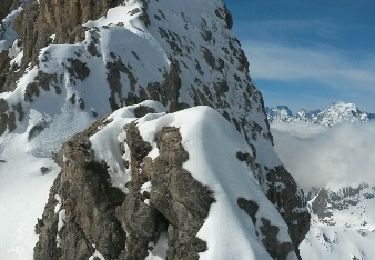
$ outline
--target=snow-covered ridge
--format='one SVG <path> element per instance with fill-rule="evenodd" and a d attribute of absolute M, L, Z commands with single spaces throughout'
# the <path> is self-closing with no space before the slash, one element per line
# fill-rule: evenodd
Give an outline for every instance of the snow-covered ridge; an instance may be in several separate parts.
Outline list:
<path fill-rule="evenodd" d="M 331 190 L 323 188 L 311 191 L 308 195 L 310 201 L 309 205 L 312 215 L 312 226 L 301 246 L 301 251 L 304 258 L 313 260 L 324 259 L 375 259 L 375 252 L 373 248 L 375 237 L 375 186 L 366 184 L 362 184 L 356 187 L 348 187 Z"/>
<path fill-rule="evenodd" d="M 275 203 L 292 228 L 306 222 L 303 199 L 293 180 L 287 172 L 282 171 L 282 164 L 273 149 L 272 138 L 265 115 L 262 95 L 254 86 L 249 74 L 249 65 L 240 44 L 231 31 L 232 19 L 222 0 L 203 1 L 198 0 L 184 1 L 167 0 L 162 1 L 122 0 L 103 17 L 84 22 L 68 30 L 75 38 L 64 41 L 59 35 L 59 28 L 38 26 L 32 27 L 37 36 L 47 37 L 44 47 L 36 50 L 36 59 L 31 46 L 24 46 L 29 42 L 16 37 L 25 37 L 19 32 L 10 36 L 1 54 L 10 61 L 5 74 L 15 76 L 9 91 L 0 93 L 0 159 L 5 158 L 0 164 L 1 177 L 7 178 L 7 172 L 16 172 L 8 184 L 23 183 L 22 189 L 14 191 L 22 195 L 22 206 L 29 210 L 30 214 L 18 214 L 19 208 L 0 203 L 0 210 L 6 211 L 4 223 L 0 228 L 0 233 L 5 235 L 0 241 L 0 252 L 3 259 L 28 259 L 36 242 L 33 225 L 41 215 L 43 206 L 53 179 L 60 170 L 51 159 L 67 140 L 84 130 L 99 118 L 123 107 L 128 107 L 149 99 L 160 101 L 164 109 L 168 113 L 203 105 L 212 108 L 233 125 L 243 138 L 243 142 L 250 146 L 252 151 L 251 172 L 261 184 L 261 189 L 272 200 L 286 192 L 286 186 L 278 179 L 289 178 L 287 184 L 294 193 Z M 57 8 L 55 0 L 31 0 L 33 10 L 26 6 L 19 17 L 26 20 L 23 25 L 44 25 L 40 23 L 28 23 L 30 17 L 38 16 L 47 25 L 54 17 L 54 10 L 64 11 Z M 115 187 L 126 192 L 123 164 L 112 164 L 110 169 L 117 180 Z M 23 182 L 25 176 L 34 180 L 36 184 L 32 187 Z M 97 154 L 108 161 L 108 150 Z M 5 239 L 14 230 L 21 230 L 11 239 Z M 301 240 L 305 231 L 296 233 L 296 241 Z M 81 15 L 82 6 L 78 5 L 75 15 Z M 4 196 L 14 197 L 9 187 Z M 11 214 L 18 215 L 17 223 L 12 221 Z M 11 33 L 13 23 L 9 21 L 7 29 Z M 19 63 L 24 70 L 18 75 Z M 19 159 L 16 151 L 23 151 Z M 34 186 L 38 188 L 38 193 L 33 193 Z M 62 3 L 69 7 L 69 0 Z M 86 11 L 93 6 L 84 6 Z M 71 17 L 64 17 L 68 22 Z M 273 176 L 266 176 L 271 171 Z M 281 241 L 287 240 L 283 235 Z M 13 169 L 18 166 L 19 172 Z"/>
<path fill-rule="evenodd" d="M 135 122 L 143 139 L 151 144 L 153 148 L 148 157 L 155 158 L 160 155 L 154 139 L 164 127 L 174 127 L 181 131 L 183 148 L 189 153 L 189 161 L 185 162 L 183 167 L 191 173 L 193 177 L 214 192 L 215 201 L 207 218 L 197 236 L 207 242 L 208 250 L 202 253 L 200 259 L 271 259 L 261 242 L 262 237 L 255 234 L 262 234 L 262 219 L 271 219 L 271 224 L 280 228 L 276 238 L 281 242 L 291 242 L 288 233 L 288 229 L 280 215 L 261 190 L 261 187 L 245 163 L 236 158 L 237 152 L 251 153 L 251 147 L 245 142 L 243 137 L 216 111 L 207 107 L 197 107 L 170 114 L 160 113 L 149 114 L 142 118 L 135 119 L 131 107 L 121 109 L 113 113 L 108 119 L 110 123 L 90 138 L 94 152 L 98 160 L 103 160 L 108 163 L 113 185 L 119 187 L 118 173 L 125 175 L 122 179 L 131 180 L 131 172 L 124 170 L 116 170 L 114 165 L 123 165 L 123 160 L 130 160 L 127 148 L 122 156 L 117 149 L 126 137 L 124 125 Z M 243 198 L 257 203 L 259 207 L 255 217 L 255 227 L 250 216 L 237 206 L 237 198 Z M 156 112 L 163 112 L 163 106 L 159 103 L 145 102 L 139 105 L 153 107 Z M 225 236 L 217 236 L 216 230 L 220 229 Z M 295 255 L 291 252 L 288 259 L 294 259 Z M 222 246 L 231 243 L 230 247 Z"/>
<path fill-rule="evenodd" d="M 328 108 L 323 110 L 319 110 L 307 111 L 304 110 L 294 113 L 288 107 L 284 106 L 279 106 L 275 108 L 266 108 L 267 117 L 270 122 L 284 122 L 291 123 L 302 122 L 320 124 L 326 127 L 331 127 L 338 124 L 345 122 L 365 122 L 375 119 L 375 113 L 369 113 L 361 111 L 357 108 L 356 104 L 352 103 L 347 103 L 339 101 L 332 104 L 332 106 Z"/>

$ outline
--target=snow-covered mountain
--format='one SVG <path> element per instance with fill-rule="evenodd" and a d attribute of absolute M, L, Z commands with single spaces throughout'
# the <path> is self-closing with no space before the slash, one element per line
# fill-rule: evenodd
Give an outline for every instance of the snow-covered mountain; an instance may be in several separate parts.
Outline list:
<path fill-rule="evenodd" d="M 311 227 L 300 247 L 302 258 L 311 260 L 330 259 L 375 259 L 375 252 L 373 246 L 375 242 L 375 180 L 374 175 L 375 163 L 375 155 L 373 148 L 375 144 L 375 124 L 371 121 L 363 122 L 359 120 L 345 124 L 338 124 L 333 128 L 322 125 L 303 121 L 291 121 L 277 121 L 271 124 L 271 128 L 275 142 L 275 148 L 285 165 L 292 173 L 296 181 L 300 183 L 307 197 L 308 205 L 312 217 L 311 222 Z"/>
<path fill-rule="evenodd" d="M 150 259 L 218 259 L 232 259 L 238 256 L 243 259 L 295 259 L 299 257 L 298 246 L 309 229 L 310 219 L 303 193 L 275 153 L 261 93 L 255 88 L 249 74 L 249 64 L 239 41 L 232 33 L 232 17 L 222 0 L 203 1 L 197 0 L 100 0 L 64 1 L 42 0 L 4 0 L 1 14 L 2 23 L 0 35 L 0 161 L 0 258 L 5 259 Z"/>
<path fill-rule="evenodd" d="M 312 226 L 301 246 L 302 255 L 304 259 L 358 259 L 362 260 L 375 259 L 375 251 L 373 247 L 375 240 L 375 185 L 361 184 L 355 187 L 345 187 L 336 189 L 328 188 L 317 189 L 310 191 L 308 195 L 309 205 L 312 215 Z"/>
<path fill-rule="evenodd" d="M 306 122 L 320 124 L 327 127 L 331 127 L 340 123 L 345 122 L 364 122 L 375 119 L 375 113 L 370 113 L 364 112 L 358 109 L 354 103 L 347 103 L 340 101 L 334 103 L 328 108 L 323 110 L 319 110 L 307 111 L 303 110 L 293 114 L 292 110 L 285 106 L 278 106 L 275 108 L 266 108 L 267 117 L 270 122 L 286 122 L 290 123 L 297 122 Z"/>

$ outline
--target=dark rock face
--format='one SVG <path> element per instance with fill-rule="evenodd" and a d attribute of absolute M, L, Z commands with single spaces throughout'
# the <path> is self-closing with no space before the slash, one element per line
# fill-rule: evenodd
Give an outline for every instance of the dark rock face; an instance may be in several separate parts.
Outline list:
<path fill-rule="evenodd" d="M 199 259 L 198 253 L 206 250 L 206 243 L 195 237 L 205 220 L 214 201 L 212 192 L 194 179 L 191 174 L 182 168 L 183 163 L 189 159 L 189 155 L 183 148 L 181 143 L 182 139 L 178 128 L 163 128 L 158 135 L 158 145 L 161 155 L 154 160 L 145 156 L 151 151 L 151 145 L 143 141 L 138 129 L 134 123 L 125 126 L 127 135 L 126 142 L 131 152 L 131 159 L 129 163 L 132 170 L 132 180 L 128 185 L 129 191 L 126 195 L 119 190 L 111 187 L 109 181 L 109 175 L 105 164 L 94 161 L 89 139 L 106 121 L 100 120 L 83 133 L 78 134 L 63 146 L 60 157 L 63 156 L 62 171 L 51 189 L 49 200 L 45 208 L 42 219 L 38 221 L 36 229 L 40 236 L 39 241 L 34 249 L 34 259 L 52 260 L 57 259 L 88 259 L 97 248 L 106 259 L 125 259 L 134 260 L 143 259 L 147 256 L 150 242 L 156 243 L 163 232 L 168 234 L 168 259 Z M 151 192 L 141 192 L 141 187 L 145 182 L 150 182 L 152 186 Z M 61 203 L 56 199 L 57 195 L 61 198 Z M 57 213 L 58 203 L 62 205 Z M 143 108 L 142 110 L 151 110 L 151 108 Z M 64 217 L 60 218 L 63 211 Z"/>
<path fill-rule="evenodd" d="M 274 259 L 283 260 L 287 259 L 288 255 L 295 250 L 292 243 L 288 242 L 284 242 L 280 243 L 276 238 L 280 228 L 271 225 L 271 221 L 264 218 L 262 218 L 261 223 L 257 223 L 260 225 L 260 231 L 263 237 L 262 242 L 266 249 L 269 253 Z M 248 214 L 251 218 L 253 222 L 254 226 L 258 225 L 257 224 L 256 214 L 259 209 L 259 205 L 256 202 L 247 200 L 243 198 L 239 198 L 237 201 L 238 206 Z M 258 232 L 256 236 L 259 236 Z"/>
<path fill-rule="evenodd" d="M 296 196 L 297 190 L 297 186 L 290 173 L 286 171 L 284 167 L 277 167 L 269 172 L 267 175 L 267 180 L 270 184 L 270 188 L 266 194 L 269 200 L 273 202 L 277 207 L 280 213 L 286 222 L 288 226 L 290 236 L 293 242 L 293 245 L 297 255 L 300 258 L 298 246 L 303 240 L 310 227 L 310 214 L 306 211 L 295 211 L 296 208 L 305 208 L 306 203 L 304 195 Z"/>
<path fill-rule="evenodd" d="M 15 9 L 18 4 L 18 0 L 2 0 L 0 3 L 0 21 L 4 19 L 9 13 L 11 10 Z"/>
<path fill-rule="evenodd" d="M 124 200 L 124 194 L 119 190 L 111 187 L 109 180 L 109 175 L 105 164 L 93 161 L 88 138 L 104 123 L 99 121 L 83 133 L 77 135 L 65 144 L 61 152 L 64 157 L 61 173 L 51 189 L 50 198 L 43 215 L 37 226 L 40 234 L 40 239 L 34 250 L 34 259 L 88 259 L 94 252 L 93 244 L 107 259 L 114 259 L 118 258 L 125 240 L 125 234 L 115 215 L 115 208 L 121 205 Z M 59 221 L 64 223 L 61 229 L 57 231 L 58 216 L 63 209 L 65 213 L 65 218 Z M 57 202 L 54 198 L 57 193 L 61 198 L 61 209 L 59 213 L 54 212 Z M 58 236 L 60 241 L 58 246 Z"/>
<path fill-rule="evenodd" d="M 287 259 L 288 254 L 292 251 L 293 251 L 293 245 L 290 243 L 286 242 L 280 243 L 276 238 L 279 228 L 274 226 L 272 226 L 270 221 L 264 218 L 262 218 L 262 224 L 264 224 L 260 228 L 264 236 L 262 240 L 263 243 L 267 249 L 267 250 L 274 259 Z"/>
<path fill-rule="evenodd" d="M 348 187 L 340 189 L 337 191 L 332 191 L 325 189 L 314 190 L 308 193 L 307 199 L 312 201 L 311 204 L 311 210 L 314 215 L 316 215 L 320 222 L 324 223 L 329 226 L 335 226 L 336 222 L 333 216 L 333 212 L 343 211 L 355 206 L 363 199 L 370 200 L 375 198 L 375 188 L 371 189 L 368 184 L 361 184 L 356 187 Z"/>
<path fill-rule="evenodd" d="M 140 136 L 134 124 L 127 125 L 127 141 L 132 154 L 132 181 L 130 185 L 130 192 L 127 196 L 123 205 L 118 210 L 117 214 L 122 223 L 127 235 L 125 259 L 144 259 L 148 252 L 147 245 L 152 241 L 157 240 L 161 232 L 168 232 L 169 242 L 168 259 L 198 259 L 198 253 L 206 250 L 205 242 L 195 237 L 208 214 L 210 206 L 213 201 L 212 194 L 206 187 L 193 179 L 189 172 L 183 170 L 182 165 L 189 157 L 188 153 L 183 150 L 181 143 L 182 139 L 178 129 L 172 128 L 163 128 L 159 137 L 160 156 L 153 161 L 143 155 L 150 151 L 150 145 L 140 140 Z M 150 194 L 140 192 L 140 185 L 148 181 L 152 182 L 152 189 Z M 144 163 L 140 172 L 139 168 L 140 162 Z M 149 205 L 145 204 L 144 199 L 149 199 Z M 133 158 L 135 152 L 139 157 Z M 138 145 L 133 145 L 136 140 Z"/>
<path fill-rule="evenodd" d="M 208 215 L 211 205 L 214 201 L 212 192 L 192 178 L 191 174 L 182 168 L 183 162 L 187 161 L 189 157 L 188 153 L 184 150 L 181 143 L 182 139 L 179 130 L 175 128 L 164 128 L 160 134 L 160 156 L 155 160 L 154 165 L 151 182 L 153 187 L 151 194 L 151 204 L 167 219 L 170 224 L 168 228 L 171 244 L 168 254 L 168 259 L 198 259 L 198 253 L 206 250 L 205 242 L 195 236 L 202 226 L 204 221 Z"/>
<path fill-rule="evenodd" d="M 239 198 L 237 201 L 238 206 L 248 214 L 251 218 L 255 226 L 256 222 L 256 218 L 255 215 L 258 210 L 259 210 L 259 206 L 256 202 L 252 201 L 249 201 L 243 198 Z"/>

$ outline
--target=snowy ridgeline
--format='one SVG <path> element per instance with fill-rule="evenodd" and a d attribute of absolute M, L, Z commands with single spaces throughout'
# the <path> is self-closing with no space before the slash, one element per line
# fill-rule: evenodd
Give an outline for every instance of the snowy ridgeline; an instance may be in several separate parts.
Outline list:
<path fill-rule="evenodd" d="M 375 242 L 375 154 L 373 149 L 375 145 L 375 123 L 348 122 L 329 128 L 317 124 L 302 122 L 273 122 L 271 127 L 275 142 L 275 149 L 288 170 L 292 172 L 293 176 L 302 187 L 307 195 L 309 207 L 312 214 L 312 224 L 309 232 L 300 247 L 303 259 L 315 260 L 324 259 L 375 259 L 373 246 Z"/>
<path fill-rule="evenodd" d="M 141 104 L 161 113 L 150 113 L 137 121 L 132 111 L 135 107 L 128 107 L 114 112 L 108 119 L 108 124 L 90 138 L 95 157 L 99 161 L 105 161 L 108 165 L 113 187 L 119 188 L 126 192 L 125 184 L 131 180 L 131 172 L 124 167 L 124 161 L 129 160 L 130 152 L 126 148 L 123 154 L 119 146 L 126 138 L 124 126 L 135 121 L 144 140 L 151 143 L 153 148 L 147 157 L 155 158 L 160 155 L 154 139 L 163 127 L 174 127 L 180 129 L 183 147 L 189 154 L 189 160 L 184 164 L 184 168 L 191 173 L 194 178 L 213 191 L 215 200 L 207 218 L 197 236 L 207 243 L 208 250 L 202 253 L 200 259 L 272 259 L 262 243 L 263 235 L 263 219 L 270 220 L 270 225 L 278 227 L 277 241 L 281 243 L 291 243 L 287 227 L 280 214 L 264 194 L 262 188 L 245 162 L 237 159 L 237 152 L 252 154 L 252 149 L 241 134 L 215 110 L 207 107 L 197 107 L 170 114 L 164 113 L 165 109 L 160 103 L 148 101 Z M 1 218 L 7 225 L 1 226 L 2 234 L 9 234 L 0 238 L 0 256 L 5 259 L 31 259 L 33 248 L 38 238 L 33 229 L 48 197 L 48 190 L 60 169 L 51 159 L 34 157 L 31 152 L 34 148 L 32 142 L 28 142 L 28 134 L 11 134 L 4 138 L 2 144 L 1 158 L 4 162 L 0 164 L 0 177 L 1 183 L 0 198 L 8 198 L 0 203 Z M 161 236 L 159 241 L 151 251 L 147 260 L 163 260 L 167 250 L 166 237 Z M 239 197 L 257 204 L 258 209 L 254 214 L 254 219 L 238 206 Z M 59 195 L 55 195 L 59 202 L 54 211 L 59 215 L 59 233 L 64 227 L 64 212 Z M 100 251 L 96 250 L 91 258 L 97 257 L 104 259 Z M 144 185 L 143 189 L 151 190 L 151 185 Z M 295 259 L 292 251 L 288 259 Z M 218 230 L 226 236 L 217 236 Z"/>
<path fill-rule="evenodd" d="M 119 148 L 121 144 L 127 137 L 123 126 L 131 122 L 135 122 L 139 130 L 143 140 L 150 143 L 152 148 L 147 157 L 154 159 L 160 155 L 156 140 L 162 129 L 168 127 L 179 128 L 182 138 L 182 145 L 189 155 L 189 160 L 184 163 L 183 167 L 191 173 L 192 177 L 213 191 L 215 201 L 212 205 L 209 214 L 197 236 L 207 243 L 207 251 L 200 253 L 200 259 L 271 259 L 260 238 L 265 237 L 262 219 L 270 220 L 272 226 L 278 226 L 277 241 L 290 243 L 287 226 L 274 206 L 265 196 L 260 185 L 255 179 L 247 164 L 236 157 L 238 152 L 251 153 L 251 147 L 245 143 L 242 135 L 216 111 L 207 107 L 197 107 L 170 114 L 160 113 L 151 113 L 140 119 L 136 119 L 132 111 L 135 107 L 128 107 L 114 112 L 108 119 L 109 123 L 90 138 L 96 159 L 105 161 L 109 166 L 112 184 L 127 193 L 123 180 L 131 180 L 131 170 L 125 170 L 123 161 L 130 160 L 130 150 L 126 146 L 123 154 Z M 238 205 L 239 198 L 255 202 L 259 207 L 254 216 L 254 220 L 242 209 Z M 160 252 L 160 247 L 165 250 L 165 237 L 161 236 L 160 241 L 147 259 L 165 259 L 159 257 L 166 254 Z M 159 103 L 146 101 L 139 105 L 150 107 L 159 112 L 164 111 L 163 106 Z M 142 191 L 152 189 L 151 183 L 147 182 L 142 185 Z M 287 259 L 294 259 L 295 255 L 292 251 Z M 149 203 L 147 198 L 144 203 Z M 218 235 L 218 229 L 222 235 Z"/>
<path fill-rule="evenodd" d="M 289 246 L 286 254 L 291 260 L 295 257 L 285 221 L 276 208 L 264 195 L 269 188 L 264 175 L 265 171 L 280 166 L 280 161 L 274 151 L 263 109 L 262 97 L 252 84 L 247 68 L 248 64 L 239 43 L 230 30 L 231 22 L 221 1 L 181 1 L 179 6 L 169 1 L 153 1 L 146 7 L 149 20 L 145 22 L 143 1 L 129 1 L 125 4 L 109 10 L 107 16 L 84 24 L 83 40 L 72 44 L 54 44 L 56 37 L 54 33 L 48 36 L 51 44 L 38 51 L 38 66 L 29 66 L 16 82 L 15 90 L 0 93 L 1 126 L 0 147 L 0 198 L 8 198 L 0 201 L 0 235 L 0 255 L 1 259 L 31 259 L 34 246 L 38 239 L 33 227 L 41 216 L 53 181 L 61 170 L 51 158 L 72 135 L 82 131 L 99 118 L 123 106 L 130 106 L 146 99 L 157 99 L 163 103 L 151 103 L 156 111 L 172 112 L 184 108 L 202 105 L 213 107 L 216 111 L 208 108 L 194 108 L 171 114 L 150 114 L 137 122 L 143 138 L 154 145 L 149 157 L 154 158 L 159 154 L 152 136 L 164 126 L 180 127 L 184 147 L 191 157 L 183 166 L 197 180 L 213 191 L 215 199 L 208 217 L 197 236 L 207 242 L 208 250 L 200 254 L 202 259 L 228 259 L 241 255 L 241 259 L 269 259 L 270 255 L 262 242 L 267 237 L 265 223 L 276 239 L 272 240 L 272 247 L 282 243 Z M 124 140 L 123 125 L 136 119 L 127 109 L 121 109 L 111 115 L 112 121 L 91 139 L 96 156 L 108 163 L 113 186 L 127 192 L 125 185 L 130 179 L 122 161 L 125 155 L 120 152 L 118 144 Z M 18 68 L 25 58 L 17 35 L 12 27 L 15 19 L 23 11 L 24 6 L 12 13 L 4 20 L 0 43 L 1 51 L 6 51 L 12 68 Z M 239 197 L 254 202 L 257 209 L 251 217 L 237 205 Z M 64 229 L 65 210 L 60 206 L 55 208 L 59 218 L 58 232 Z M 159 241 L 150 256 L 165 251 L 165 241 Z M 246 163 L 235 157 L 238 152 L 244 152 L 245 159 L 250 159 Z M 93 257 L 103 258 L 101 252 L 94 246 Z M 276 188 L 281 192 L 284 187 L 282 182 L 277 182 Z M 220 229 L 225 236 L 212 236 Z M 149 184 L 145 184 L 144 190 L 152 189 Z M 253 167 L 254 171 L 249 169 L 250 160 Z"/>
<path fill-rule="evenodd" d="M 322 125 L 326 127 L 331 127 L 338 124 L 345 122 L 366 122 L 375 119 L 375 113 L 371 113 L 363 112 L 357 108 L 357 106 L 353 103 L 347 103 L 339 101 L 334 103 L 331 107 L 323 110 L 319 110 L 307 111 L 303 110 L 293 114 L 292 110 L 285 106 L 278 106 L 275 108 L 266 107 L 267 117 L 270 122 L 279 122 L 296 123 L 300 122 L 313 123 Z"/>

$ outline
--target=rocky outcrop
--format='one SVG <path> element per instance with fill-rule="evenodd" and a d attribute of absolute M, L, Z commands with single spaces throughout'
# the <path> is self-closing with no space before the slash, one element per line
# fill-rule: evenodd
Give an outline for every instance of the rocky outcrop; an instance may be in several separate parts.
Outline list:
<path fill-rule="evenodd" d="M 59 156 L 65 159 L 61 160 L 62 171 L 51 189 L 50 198 L 47 204 L 42 218 L 38 222 L 36 229 L 40 235 L 40 240 L 34 250 L 34 259 L 78 259 L 89 258 L 97 250 L 107 259 L 130 259 L 134 260 L 143 259 L 149 254 L 149 243 L 157 243 L 162 233 L 168 233 L 168 259 L 199 259 L 198 253 L 206 250 L 206 243 L 195 236 L 208 216 L 211 205 L 214 201 L 211 191 L 193 178 L 190 173 L 182 168 L 182 164 L 189 159 L 189 155 L 183 148 L 181 144 L 182 139 L 178 128 L 163 128 L 159 134 L 158 146 L 161 154 L 154 160 L 147 156 L 151 149 L 150 144 L 143 141 L 138 129 L 134 123 L 125 126 L 127 135 L 126 144 L 129 148 L 131 153 L 131 159 L 129 163 L 132 170 L 132 181 L 127 184 L 129 191 L 126 195 L 118 189 L 110 187 L 107 166 L 103 163 L 95 162 L 89 139 L 100 128 L 108 122 L 100 120 L 83 133 L 78 134 L 65 144 Z M 152 191 L 142 191 L 142 185 L 150 183 Z"/>
<path fill-rule="evenodd" d="M 298 257 L 300 257 L 299 250 L 299 245 L 303 240 L 310 227 L 310 214 L 306 211 L 297 211 L 294 209 L 304 208 L 306 204 L 305 197 L 302 190 L 298 192 L 297 186 L 291 174 L 282 167 L 277 167 L 269 172 L 267 176 L 267 180 L 270 184 L 271 187 L 268 191 L 266 195 L 276 206 L 289 227 L 289 233 L 293 242 L 294 248 Z M 299 192 L 303 193 L 298 197 L 296 199 L 295 194 Z"/>
<path fill-rule="evenodd" d="M 211 204 L 214 200 L 210 191 L 200 183 L 193 179 L 190 173 L 182 168 L 183 162 L 189 159 L 189 155 L 183 148 L 181 144 L 181 136 L 177 128 L 163 128 L 160 133 L 158 146 L 160 150 L 160 156 L 153 161 L 149 158 L 142 156 L 144 150 L 149 152 L 149 144 L 142 142 L 133 143 L 141 138 L 135 124 L 130 124 L 127 128 L 127 142 L 130 148 L 132 156 L 131 166 L 132 170 L 132 181 L 130 185 L 130 193 L 126 195 L 125 203 L 118 209 L 117 214 L 122 223 L 127 235 L 125 259 L 144 259 L 148 254 L 148 243 L 157 242 L 162 232 L 168 232 L 169 249 L 167 255 L 167 259 L 199 259 L 198 253 L 206 250 L 206 244 L 196 236 L 209 212 Z M 152 185 L 151 193 L 141 191 L 141 186 L 148 182 Z M 138 169 L 141 164 L 143 169 Z"/>
<path fill-rule="evenodd" d="M 119 190 L 111 187 L 107 166 L 102 163 L 94 161 L 90 149 L 90 142 L 87 138 L 106 122 L 99 121 L 86 131 L 77 135 L 64 145 L 61 152 L 63 159 L 61 173 L 55 182 L 51 190 L 49 202 L 46 206 L 42 219 L 38 221 L 36 229 L 40 234 L 40 239 L 34 250 L 34 259 L 88 259 L 97 248 L 107 259 L 116 259 L 121 252 L 125 239 L 125 234 L 115 214 L 116 207 L 120 206 L 124 200 L 124 194 Z"/>

